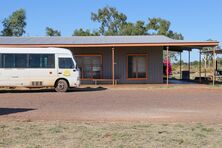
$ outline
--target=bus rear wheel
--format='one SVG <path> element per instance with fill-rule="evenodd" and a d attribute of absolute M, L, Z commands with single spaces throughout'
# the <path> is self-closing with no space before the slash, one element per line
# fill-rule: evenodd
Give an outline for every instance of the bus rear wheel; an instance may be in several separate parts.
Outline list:
<path fill-rule="evenodd" d="M 68 83 L 64 80 L 61 79 L 60 81 L 59 79 L 55 87 L 55 91 L 58 92 L 66 92 L 68 89 Z"/>

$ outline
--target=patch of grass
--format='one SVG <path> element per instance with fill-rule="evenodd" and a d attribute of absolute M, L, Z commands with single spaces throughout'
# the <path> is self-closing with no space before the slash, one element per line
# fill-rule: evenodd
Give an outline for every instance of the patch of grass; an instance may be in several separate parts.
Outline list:
<path fill-rule="evenodd" d="M 214 130 L 214 128 L 202 128 L 202 131 L 209 132 L 213 132 Z"/>
<path fill-rule="evenodd" d="M 200 123 L 196 124 L 172 124 L 168 123 L 166 124 L 134 123 L 130 122 L 130 123 L 125 122 L 121 123 L 90 123 L 53 122 L 32 122 L 0 121 L 0 147 L 28 147 L 32 148 L 45 147 L 111 147 L 165 147 L 169 148 L 174 147 L 222 147 L 222 125 L 218 124 L 214 124 L 210 125 Z"/>

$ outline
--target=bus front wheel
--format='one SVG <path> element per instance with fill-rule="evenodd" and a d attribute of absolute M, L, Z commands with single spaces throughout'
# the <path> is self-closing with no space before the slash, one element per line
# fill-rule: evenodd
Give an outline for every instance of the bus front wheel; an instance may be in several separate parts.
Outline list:
<path fill-rule="evenodd" d="M 57 84 L 56 82 L 55 91 L 58 92 L 66 92 L 68 89 L 68 83 L 64 80 L 60 79 L 62 80 L 58 80 Z"/>

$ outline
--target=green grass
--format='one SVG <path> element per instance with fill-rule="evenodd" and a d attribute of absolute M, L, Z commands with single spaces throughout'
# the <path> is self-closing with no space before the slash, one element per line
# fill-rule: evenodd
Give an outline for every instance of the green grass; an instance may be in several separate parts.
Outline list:
<path fill-rule="evenodd" d="M 46 147 L 116 147 L 170 147 L 168 148 L 175 147 L 222 147 L 222 125 L 218 124 L 187 124 L 183 123 L 179 124 L 173 124 L 169 123 L 165 124 L 137 123 L 128 123 L 124 122 L 118 123 L 83 123 L 61 122 L 27 122 L 5 121 L 0 121 L 0 147 L 25 147 L 29 148 Z"/>

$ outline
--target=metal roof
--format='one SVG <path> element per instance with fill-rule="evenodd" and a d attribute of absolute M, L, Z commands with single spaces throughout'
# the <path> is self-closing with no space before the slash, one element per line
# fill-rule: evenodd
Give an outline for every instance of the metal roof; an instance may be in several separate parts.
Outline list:
<path fill-rule="evenodd" d="M 209 53 L 213 54 L 214 51 L 212 50 L 206 50 L 208 51 L 203 51 L 200 53 Z M 222 54 L 222 49 L 219 49 L 215 50 L 215 53 L 218 54 Z"/>
<path fill-rule="evenodd" d="M 169 46 L 172 51 L 174 50 L 176 51 L 180 50 L 180 51 L 193 49 L 194 48 L 200 49 L 203 47 L 207 47 L 218 46 L 220 42 L 214 41 L 196 41 L 176 40 L 172 39 L 165 36 L 159 35 L 145 35 L 143 36 L 83 36 L 61 37 L 47 37 L 49 36 L 41 37 L 0 37 L 0 47 L 127 47 L 132 46 L 130 47 L 149 46 L 160 46 L 164 47 Z"/>
<path fill-rule="evenodd" d="M 0 44 L 132 44 L 137 43 L 135 44 L 154 43 L 164 43 L 183 42 L 190 42 L 188 41 L 180 40 L 176 40 L 169 38 L 165 36 L 159 35 L 147 35 L 145 36 L 82 36 L 62 37 L 47 37 L 49 36 L 43 37 L 0 37 Z"/>

